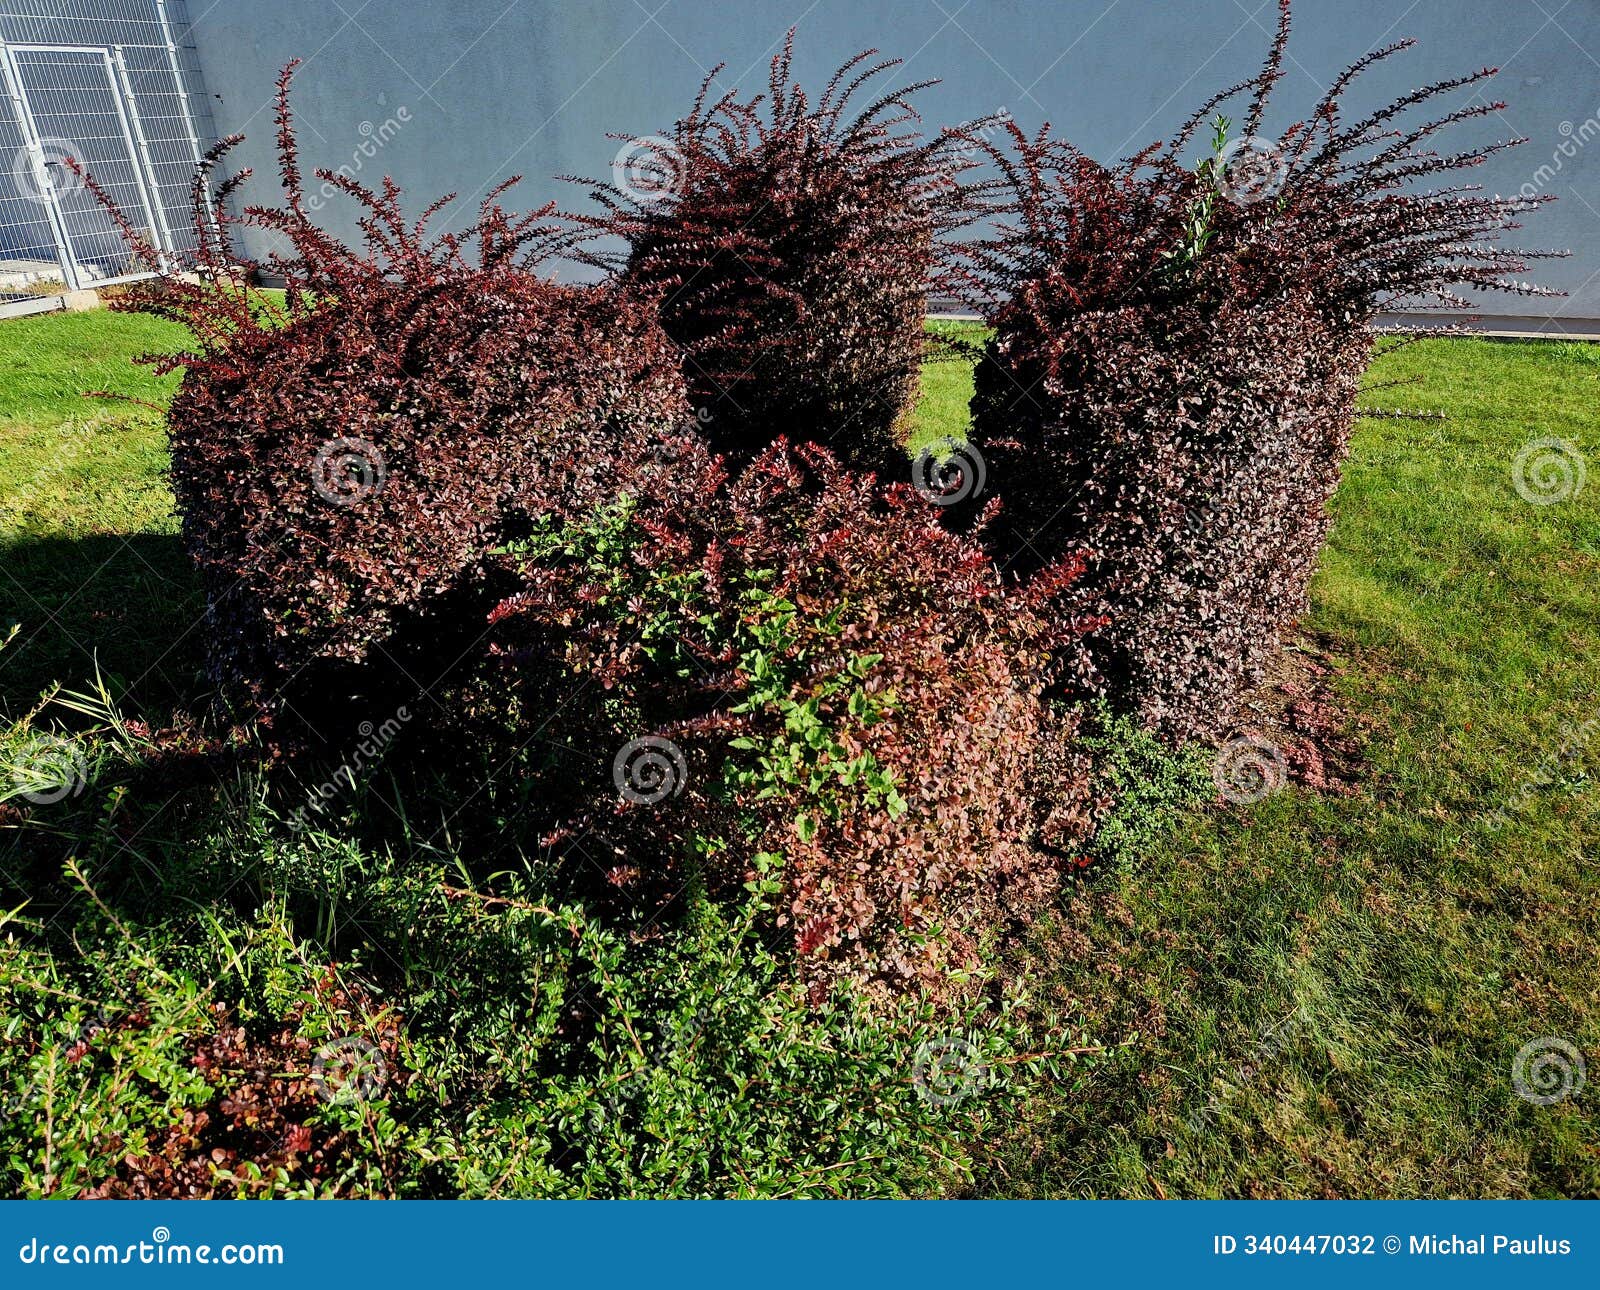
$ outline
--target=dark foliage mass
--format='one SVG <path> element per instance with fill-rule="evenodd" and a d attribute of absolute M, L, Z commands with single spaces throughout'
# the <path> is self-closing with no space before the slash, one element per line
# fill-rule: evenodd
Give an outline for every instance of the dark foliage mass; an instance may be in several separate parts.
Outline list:
<path fill-rule="evenodd" d="M 1350 124 L 1340 105 L 1357 76 L 1405 46 L 1374 51 L 1340 77 L 1307 119 L 1268 141 L 1258 134 L 1286 54 L 1289 0 L 1262 73 L 1207 102 L 1171 141 L 1107 168 L 1049 135 L 995 122 L 925 141 L 904 89 L 849 107 L 893 62 L 852 59 L 813 103 L 791 80 L 791 44 L 773 61 L 769 95 L 708 101 L 715 73 L 669 138 L 628 140 L 599 216 L 509 215 L 492 192 L 468 229 L 434 232 L 448 197 L 406 221 L 398 188 L 314 172 L 362 210 L 360 248 L 338 242 L 312 220 L 282 74 L 277 113 L 281 206 L 231 208 L 245 173 L 212 187 L 224 140 L 195 179 L 196 261 L 184 276 L 117 214 L 130 245 L 160 276 L 115 301 L 185 323 L 191 352 L 149 360 L 184 375 L 170 409 L 171 472 L 185 544 L 205 584 L 207 650 L 223 723 L 184 713 L 163 729 L 120 715 L 111 688 L 56 692 L 0 733 L 0 824 L 14 910 L 0 939 L 0 1182 L 33 1195 L 98 1197 L 922 1195 L 972 1187 L 976 1152 L 1015 1116 L 1104 1085 L 1071 1071 L 1111 1013 L 1082 1015 L 1083 991 L 1007 977 L 1023 932 L 1082 866 L 1138 866 L 1220 788 L 1230 768 L 1188 740 L 1216 736 L 1306 598 L 1382 305 L 1461 307 L 1463 286 L 1534 293 L 1497 237 L 1537 202 L 1425 187 L 1510 145 L 1436 155 L 1437 133 L 1498 111 L 1488 103 L 1408 126 L 1410 111 L 1493 73 L 1434 84 Z M 992 324 L 971 408 L 977 445 L 908 467 L 900 446 L 924 354 L 923 300 L 955 275 Z M 1338 712 L 1279 671 L 1277 779 L 1340 792 Z M 540 275 L 556 252 L 599 259 L 597 238 L 621 238 L 608 281 L 579 288 Z M 1094 925 L 1134 921 L 1115 901 L 1067 930 L 1100 963 Z M 252 263 L 233 244 L 239 224 L 270 233 L 279 253 Z M 945 235 L 981 215 L 994 222 L 951 263 Z M 1212 147 L 1194 168 L 1182 156 L 1209 122 Z M 964 177 L 979 152 L 999 167 L 993 183 Z M 1238 132 L 1219 109 L 1247 95 Z"/>
<path fill-rule="evenodd" d="M 734 92 L 707 103 L 716 72 L 708 77 L 692 110 L 667 136 L 626 140 L 611 182 L 593 191 L 609 214 L 589 221 L 594 231 L 621 239 L 627 248 L 614 263 L 626 282 L 660 295 L 664 327 L 685 350 L 685 374 L 716 449 L 745 461 L 779 438 L 825 444 L 849 466 L 904 476 L 904 426 L 916 400 L 927 294 L 940 273 L 939 236 L 962 223 L 967 203 L 958 177 L 969 164 L 948 139 L 924 140 L 909 101 L 927 82 L 885 92 L 861 111 L 849 111 L 853 98 L 898 61 L 871 62 L 876 51 L 861 53 L 838 71 L 815 104 L 791 78 L 793 33 L 772 63 L 769 93 L 743 102 Z"/>
<path fill-rule="evenodd" d="M 448 198 L 411 223 L 401 219 L 399 191 L 387 180 L 379 194 L 330 171 L 316 174 L 363 206 L 364 248 L 347 248 L 319 228 L 307 214 L 284 73 L 277 106 L 284 207 L 230 214 L 227 200 L 243 173 L 211 193 L 203 171 L 195 188 L 200 274 L 189 280 L 166 277 L 119 303 L 176 318 L 192 329 L 195 350 L 158 360 L 163 369 L 186 369 L 169 417 L 173 481 L 186 545 L 202 572 L 208 593 L 210 662 L 218 685 L 231 702 L 283 723 L 294 711 L 328 729 L 347 697 L 403 677 L 428 685 L 482 636 L 483 556 L 537 514 L 580 511 L 613 494 L 619 469 L 680 429 L 689 416 L 675 350 L 648 307 L 617 290 L 560 285 L 532 271 L 559 233 L 547 209 L 513 220 L 489 197 L 472 228 L 430 237 L 428 223 Z M 229 236 L 236 221 L 277 233 L 286 249 L 263 266 L 240 257 Z M 264 269 L 286 280 L 283 304 L 250 288 L 251 275 Z"/>
<path fill-rule="evenodd" d="M 1349 437 L 1359 379 L 1371 355 L 1373 318 L 1388 301 L 1412 308 L 1464 308 L 1457 286 L 1535 293 L 1515 279 L 1531 256 L 1502 248 L 1496 238 L 1540 202 L 1484 196 L 1464 185 L 1426 191 L 1426 180 L 1473 167 L 1510 142 L 1443 156 L 1430 148 L 1441 129 L 1494 114 L 1503 104 L 1468 105 L 1413 126 L 1409 110 L 1491 77 L 1491 69 L 1426 87 L 1351 124 L 1342 117 L 1343 96 L 1360 73 L 1410 45 L 1407 41 L 1371 53 L 1342 74 L 1309 117 L 1268 142 L 1257 135 L 1284 58 L 1290 5 L 1283 0 L 1280 29 L 1262 73 L 1206 102 L 1173 141 L 1106 168 L 1044 131 L 1030 138 L 1011 125 L 1005 148 L 978 140 L 1004 173 L 999 232 L 971 246 L 968 286 L 996 331 L 979 371 L 972 422 L 1004 510 L 986 540 L 1003 565 L 1019 573 L 1068 551 L 1093 552 L 1085 586 L 1098 598 L 1108 623 L 1085 640 L 1078 678 L 1175 739 L 1219 734 L 1288 622 L 1301 612 Z M 1193 169 L 1181 157 L 1206 123 L 1215 131 L 1210 155 Z M 1239 94 L 1250 95 L 1239 134 L 1217 110 Z"/>
<path fill-rule="evenodd" d="M 1024 591 L 1005 586 L 976 542 L 949 533 L 907 484 L 881 491 L 819 449 L 777 444 L 731 481 L 702 451 L 673 465 L 669 487 L 642 487 L 634 498 L 593 521 L 552 530 L 517 551 L 525 588 L 496 610 L 497 639 L 512 671 L 556 664 L 592 681 L 617 759 L 595 759 L 593 807 L 570 831 L 587 856 L 611 857 L 613 883 L 696 888 L 723 897 L 747 886 L 770 892 L 814 983 L 840 972 L 884 982 L 936 984 L 955 969 L 976 967 L 982 941 L 1049 895 L 1087 820 L 1085 770 L 1073 755 L 1073 724 L 1042 702 L 1049 657 L 1084 626 L 1069 611 L 1075 563 L 1054 568 Z"/>

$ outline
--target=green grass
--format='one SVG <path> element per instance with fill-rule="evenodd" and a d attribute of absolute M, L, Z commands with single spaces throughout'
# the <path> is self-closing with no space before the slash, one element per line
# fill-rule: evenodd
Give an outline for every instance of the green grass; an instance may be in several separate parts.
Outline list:
<path fill-rule="evenodd" d="M 14 622 L 23 628 L 15 646 L 0 656 L 0 718 L 23 711 L 54 680 L 84 679 L 98 662 L 141 712 L 155 717 L 193 689 L 195 620 L 199 610 L 192 575 L 177 543 L 161 421 L 153 405 L 165 404 L 177 381 L 130 362 L 138 353 L 179 350 L 186 334 L 177 326 L 143 316 L 97 312 L 29 317 L 0 325 L 0 507 L 0 634 Z M 96 391 L 118 395 L 118 399 L 87 397 Z"/>
<path fill-rule="evenodd" d="M 1517 1097 L 1510 1074 L 1518 1049 L 1540 1036 L 1571 1041 L 1600 1072 L 1600 724 L 1583 734 L 1600 687 L 1600 478 L 1569 501 L 1540 508 L 1512 490 L 1512 460 L 1530 439 L 1570 439 L 1600 469 L 1600 369 L 1594 347 L 1461 340 L 1422 344 L 1381 363 L 1374 378 L 1415 377 L 1416 387 L 1382 392 L 1374 403 L 1445 411 L 1446 421 L 1378 420 L 1361 425 L 1335 506 L 1337 522 L 1315 584 L 1310 629 L 1329 639 L 1344 664 L 1338 687 L 1365 728 L 1366 779 L 1358 796 L 1335 800 L 1290 790 L 1246 811 L 1202 814 L 1127 876 L 1100 875 L 1037 940 L 1029 964 L 1078 1001 L 1103 1042 L 1124 1044 L 1080 1100 L 1046 1108 L 1001 1155 L 987 1185 L 996 1193 L 1146 1196 L 1504 1196 L 1600 1194 L 1600 1139 L 1595 1086 L 1550 1107 Z M 1497 831 L 1487 820 L 1550 755 L 1576 740 L 1560 771 Z"/>
<path fill-rule="evenodd" d="M 957 347 L 980 345 L 986 333 L 979 324 L 948 321 L 929 322 L 928 328 L 932 335 L 950 344 L 935 347 L 932 359 L 924 365 L 920 400 L 908 438 L 908 445 L 914 453 L 926 446 L 953 439 L 965 440 L 968 423 L 968 405 L 972 396 L 971 364 Z"/>
<path fill-rule="evenodd" d="M 1343 663 L 1337 685 L 1360 726 L 1368 766 L 1358 794 L 1340 799 L 1287 790 L 1250 809 L 1193 814 L 1167 842 L 1121 871 L 1091 875 L 1011 968 L 1039 975 L 1109 1055 L 1073 1093 L 1043 1102 L 992 1153 L 979 1190 L 1000 1195 L 1591 1195 L 1600 1193 L 1597 1085 L 1548 1108 L 1519 1099 L 1511 1083 L 1512 1059 L 1525 1042 L 1550 1035 L 1575 1043 L 1600 1081 L 1600 799 L 1595 790 L 1600 728 L 1496 831 L 1488 817 L 1600 712 L 1600 351 L 1585 345 L 1452 341 L 1421 344 L 1383 363 L 1375 377 L 1415 376 L 1418 385 L 1374 396 L 1383 405 L 1443 410 L 1446 421 L 1373 420 L 1358 430 L 1308 623 Z M 175 330 L 134 316 L 43 316 L 0 326 L 0 627 L 22 623 L 18 645 L 0 654 L 0 715 L 18 715 L 52 679 L 82 685 L 97 661 L 120 682 L 129 713 L 155 719 L 199 694 L 193 632 L 199 601 L 177 546 L 158 420 L 140 405 L 83 400 L 80 391 L 103 388 L 158 403 L 171 388 L 125 359 L 180 342 Z M 1525 443 L 1548 436 L 1575 442 L 1590 464 L 1588 488 L 1556 506 L 1531 506 L 1512 490 L 1511 463 Z M 930 365 L 913 443 L 964 436 L 971 373 L 960 362 Z"/>

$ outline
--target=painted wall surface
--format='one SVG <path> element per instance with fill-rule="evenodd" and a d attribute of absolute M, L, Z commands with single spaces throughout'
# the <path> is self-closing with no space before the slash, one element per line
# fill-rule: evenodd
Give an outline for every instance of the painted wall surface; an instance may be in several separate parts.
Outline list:
<path fill-rule="evenodd" d="M 800 27 L 797 64 L 804 81 L 821 83 L 843 59 L 869 45 L 907 61 L 891 74 L 897 83 L 942 78 L 919 99 L 929 126 L 954 124 L 1005 109 L 1029 130 L 1046 119 L 1089 154 L 1110 161 L 1164 137 L 1212 92 L 1255 71 L 1271 39 L 1275 0 L 220 0 L 194 4 L 194 33 L 219 130 L 250 136 L 235 158 L 255 168 L 254 194 L 271 199 L 272 81 L 283 63 L 301 57 L 294 101 L 306 165 L 347 166 L 373 181 L 389 173 L 421 203 L 457 190 L 463 219 L 489 187 L 510 174 L 525 174 L 520 204 L 585 202 L 582 191 L 554 181 L 561 174 L 608 176 L 619 145 L 607 132 L 647 134 L 663 130 L 686 109 L 703 78 L 720 62 L 717 87 L 761 88 L 769 59 L 792 24 Z M 1533 218 L 1523 243 L 1572 250 L 1570 260 L 1535 267 L 1537 280 L 1571 293 L 1554 302 L 1485 295 L 1482 312 L 1600 318 L 1600 0 L 1298 0 L 1294 38 L 1272 125 L 1280 128 L 1308 109 L 1345 65 L 1380 44 L 1415 35 L 1421 44 L 1362 80 L 1353 109 L 1488 64 L 1504 69 L 1484 98 L 1508 100 L 1507 108 L 1452 135 L 1458 147 L 1519 135 L 1531 141 L 1476 172 L 1488 191 L 1553 193 L 1561 201 Z M 321 213 L 333 227 L 351 234 L 355 220 L 344 198 L 334 198 Z"/>

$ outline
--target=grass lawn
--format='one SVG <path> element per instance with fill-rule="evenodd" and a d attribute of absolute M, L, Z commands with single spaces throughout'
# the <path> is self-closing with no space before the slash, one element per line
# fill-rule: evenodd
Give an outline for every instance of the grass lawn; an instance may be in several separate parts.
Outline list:
<path fill-rule="evenodd" d="M 177 384 L 129 361 L 137 353 L 181 349 L 186 333 L 175 325 L 142 316 L 96 312 L 32 316 L 0 326 L 0 636 L 13 622 L 23 627 L 15 645 L 0 656 L 0 718 L 19 715 L 51 681 L 83 682 L 99 667 L 128 690 L 132 708 L 156 716 L 194 689 L 197 602 L 192 575 L 177 541 L 171 496 L 163 477 L 165 457 L 161 419 L 151 404 L 163 404 Z M 84 397 L 90 391 L 121 395 L 121 400 Z"/>
<path fill-rule="evenodd" d="M 1600 711 L 1600 348 L 1458 340 L 1423 343 L 1383 362 L 1377 377 L 1415 377 L 1415 387 L 1378 391 L 1374 404 L 1443 410 L 1445 421 L 1367 420 L 1358 431 L 1307 625 L 1343 664 L 1337 685 L 1363 730 L 1366 776 L 1355 796 L 1332 799 L 1290 789 L 1250 808 L 1201 812 L 1127 874 L 1091 873 L 1013 969 L 1041 973 L 1108 1053 L 1074 1096 L 1040 1105 L 988 1159 L 981 1190 L 996 1195 L 1600 1195 L 1600 1132 L 1596 1084 L 1548 1107 L 1523 1100 L 1512 1087 L 1513 1058 L 1527 1042 L 1549 1036 L 1577 1046 L 1600 1081 Z M 21 623 L 17 645 L 0 656 L 0 716 L 18 716 L 52 679 L 82 686 L 97 663 L 123 690 L 127 713 L 155 720 L 198 697 L 195 588 L 176 543 L 158 420 L 145 406 L 80 398 L 98 388 L 157 403 L 172 386 L 125 362 L 133 353 L 181 343 L 177 330 L 143 318 L 95 314 L 39 317 L 0 324 L 0 629 Z M 1574 498 L 1542 507 L 1512 489 L 1512 462 L 1524 444 L 1550 436 L 1579 445 L 1595 476 Z M 917 441 L 962 434 L 970 372 L 944 362 L 928 371 Z"/>

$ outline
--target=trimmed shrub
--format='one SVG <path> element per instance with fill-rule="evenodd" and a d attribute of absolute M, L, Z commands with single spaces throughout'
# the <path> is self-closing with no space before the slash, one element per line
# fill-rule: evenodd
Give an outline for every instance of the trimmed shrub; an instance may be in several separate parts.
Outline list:
<path fill-rule="evenodd" d="M 536 676 L 553 660 L 598 683 L 592 742 L 609 720 L 616 759 L 593 769 L 594 807 L 570 829 L 585 856 L 605 856 L 613 883 L 727 895 L 743 888 L 780 894 L 778 914 L 815 983 L 840 974 L 941 988 L 956 971 L 977 968 L 981 943 L 1046 899 L 1087 820 L 1083 766 L 1073 750 L 1071 716 L 1056 718 L 1042 699 L 1050 653 L 1086 626 L 1071 613 L 1069 588 L 1079 566 L 1064 562 L 1023 591 L 1006 588 L 976 542 L 949 533 L 907 484 L 881 492 L 815 446 L 792 450 L 780 441 L 732 482 L 707 458 L 680 462 L 668 488 L 647 488 L 590 521 L 550 527 L 512 554 L 526 588 L 495 611 L 498 646 Z"/>
<path fill-rule="evenodd" d="M 1372 353 L 1374 317 L 1384 305 L 1464 307 L 1452 284 L 1536 294 L 1514 278 L 1532 257 L 1502 248 L 1495 238 L 1541 201 L 1482 197 L 1460 187 L 1421 192 L 1416 182 L 1475 166 L 1507 143 L 1442 157 L 1428 150 L 1438 130 L 1496 112 L 1503 104 L 1470 105 L 1412 127 L 1396 124 L 1409 109 L 1493 75 L 1489 70 L 1427 87 L 1350 125 L 1341 118 L 1341 98 L 1358 74 L 1409 45 L 1408 41 L 1369 54 L 1338 79 L 1310 116 L 1269 143 L 1257 134 L 1284 56 L 1290 6 L 1283 0 L 1279 32 L 1262 73 L 1206 103 L 1172 141 L 1107 169 L 1044 131 L 1030 138 L 1011 125 L 1008 149 L 977 140 L 1004 172 L 1000 230 L 968 248 L 971 288 L 995 332 L 977 374 L 972 426 L 1003 508 L 985 540 L 1005 567 L 1023 574 L 1071 550 L 1092 552 L 1085 583 L 1107 623 L 1087 637 L 1073 667 L 1078 680 L 1174 741 L 1220 734 L 1286 625 L 1302 611 L 1349 437 L 1360 377 Z M 1179 159 L 1208 118 L 1214 127 L 1211 153 L 1193 170 Z M 1251 95 L 1239 137 L 1216 109 L 1246 91 Z"/>
<path fill-rule="evenodd" d="M 910 101 L 929 81 L 884 94 L 860 112 L 848 112 L 854 96 L 898 61 L 870 62 L 877 51 L 863 52 L 839 70 L 814 105 L 791 77 L 793 32 L 771 65 L 769 94 L 742 102 L 734 92 L 708 105 L 709 76 L 689 114 L 666 136 L 625 140 L 610 183 L 593 188 L 609 214 L 587 221 L 597 232 L 621 238 L 628 249 L 613 261 L 626 283 L 660 295 L 663 326 L 685 350 L 685 374 L 715 448 L 746 461 L 780 437 L 826 445 L 849 466 L 904 477 L 907 467 L 902 443 L 917 392 L 927 294 L 941 270 L 940 236 L 964 222 L 967 198 L 957 177 L 970 162 L 945 139 L 923 140 Z"/>
<path fill-rule="evenodd" d="M 579 513 L 616 491 L 619 470 L 680 429 L 689 416 L 676 352 L 647 306 L 614 289 L 559 285 L 530 271 L 560 235 L 546 210 L 513 220 L 489 197 L 471 229 L 430 237 L 428 218 L 406 223 L 392 182 L 378 194 L 329 171 L 316 175 L 365 207 L 365 244 L 359 251 L 336 242 L 308 218 L 287 95 L 290 67 L 279 83 L 278 132 L 284 207 L 229 215 L 226 199 L 243 175 L 209 194 L 204 170 L 195 187 L 201 281 L 165 278 L 117 306 L 150 309 L 185 323 L 196 337 L 194 351 L 155 360 L 161 369 L 186 369 L 169 414 L 173 482 L 186 546 L 203 573 L 209 608 L 209 658 L 216 682 L 230 700 L 268 716 L 302 712 L 325 728 L 357 692 L 426 687 L 472 648 L 495 595 L 481 587 L 483 555 L 537 515 Z M 241 259 L 230 243 L 233 223 L 250 223 L 279 235 L 289 249 L 264 266 Z M 288 282 L 282 305 L 248 284 L 265 267 Z"/>

